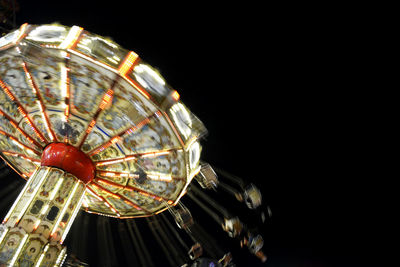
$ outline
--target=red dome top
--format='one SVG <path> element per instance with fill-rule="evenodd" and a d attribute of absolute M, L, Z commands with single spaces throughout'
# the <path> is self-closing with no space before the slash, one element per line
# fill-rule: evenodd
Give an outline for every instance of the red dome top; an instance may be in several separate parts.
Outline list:
<path fill-rule="evenodd" d="M 95 167 L 93 163 L 89 157 L 84 153 L 76 148 L 70 145 L 63 143 L 50 143 L 44 150 L 41 159 L 41 166 L 47 166 L 56 167 L 61 169 L 67 172 L 72 174 L 86 184 L 90 182 L 95 176 Z"/>

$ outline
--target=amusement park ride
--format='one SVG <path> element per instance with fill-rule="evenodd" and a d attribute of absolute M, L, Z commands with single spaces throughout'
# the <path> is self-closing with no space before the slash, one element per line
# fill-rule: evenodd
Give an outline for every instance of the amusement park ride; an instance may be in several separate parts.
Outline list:
<path fill-rule="evenodd" d="M 207 190 L 221 189 L 231 195 L 252 210 L 257 210 L 262 201 L 260 191 L 254 185 L 216 169 L 200 160 L 201 149 L 200 140 L 206 132 L 204 125 L 180 100 L 180 94 L 170 87 L 156 70 L 139 58 L 135 52 L 126 50 L 111 40 L 88 32 L 79 26 L 68 27 L 56 24 L 46 25 L 35 25 L 23 24 L 20 28 L 2 37 L 0 43 L 0 155 L 11 168 L 27 181 L 25 186 L 0 225 L 0 266 L 62 266 L 68 252 L 63 243 L 74 220 L 80 210 L 90 213 L 122 219 L 147 217 L 156 238 L 160 238 L 158 222 L 153 220 L 156 215 L 165 218 L 164 211 L 169 211 L 179 227 L 193 239 L 193 247 L 189 246 L 188 255 L 192 261 L 186 266 L 233 266 L 232 256 L 228 253 L 219 260 L 202 258 L 206 242 L 193 234 L 199 232 L 188 208 L 179 201 L 186 194 L 208 214 L 221 225 L 224 230 L 263 262 L 267 259 L 262 251 L 263 239 L 261 235 L 252 231 L 237 217 L 207 196 Z M 225 181 L 218 179 L 216 172 L 225 177 Z M 261 214 L 263 222 L 269 215 Z M 194 185 L 193 179 L 201 186 Z"/>

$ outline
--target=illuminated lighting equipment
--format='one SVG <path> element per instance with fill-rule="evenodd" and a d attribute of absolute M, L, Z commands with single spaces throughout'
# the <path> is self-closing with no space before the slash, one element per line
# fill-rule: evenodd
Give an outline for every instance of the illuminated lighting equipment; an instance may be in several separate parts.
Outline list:
<path fill-rule="evenodd" d="M 35 267 L 39 267 L 40 266 L 47 251 L 49 247 L 49 244 L 47 244 L 44 249 L 35 265 Z"/>
<path fill-rule="evenodd" d="M 173 218 L 196 244 L 188 251 L 192 260 L 196 260 L 206 251 L 211 252 L 202 246 L 204 237 L 195 236 L 195 221 L 180 200 L 187 195 L 192 198 L 229 233 L 240 233 L 236 227 L 242 223 L 197 189 L 191 180 L 196 179 L 204 188 L 217 190 L 218 185 L 232 193 L 251 209 L 257 209 L 261 204 L 261 193 L 255 186 L 241 186 L 236 192 L 223 183 L 219 183 L 216 175 L 211 166 L 200 162 L 201 148 L 200 139 L 206 132 L 205 127 L 180 100 L 180 94 L 171 88 L 157 70 L 146 63 L 133 51 L 127 51 L 112 41 L 90 33 L 78 26 L 68 27 L 60 25 L 33 25 L 23 24 L 18 30 L 0 38 L 0 100 L 0 157 L 27 181 L 25 186 L 11 207 L 0 226 L 0 265 L 12 266 L 23 261 L 28 266 L 61 266 L 66 258 L 66 248 L 62 245 L 74 220 L 81 209 L 89 213 L 122 219 L 146 217 L 154 233 L 161 232 L 155 239 L 166 236 L 158 226 L 157 220 L 168 209 Z M 248 232 L 244 244 L 249 244 L 250 253 L 261 256 L 262 238 Z M 41 253 L 25 258 L 34 238 L 42 240 L 35 248 Z M 222 214 L 222 219 L 203 204 L 208 203 Z M 224 253 L 220 262 L 227 266 L 231 258 Z M 15 73 L 6 76 L 4 70 Z"/>
<path fill-rule="evenodd" d="M 66 211 L 73 198 L 76 191 L 78 189 L 79 183 L 76 183 L 70 194 L 70 195 L 67 200 L 65 205 L 64 205 L 62 210 L 58 218 L 50 235 L 51 236 L 53 236 L 56 231 L 58 226 Z"/>
<path fill-rule="evenodd" d="M 59 46 L 60 49 L 69 49 L 75 45 L 79 37 L 83 30 L 83 28 L 77 26 L 73 26 L 70 30 L 67 36 L 61 43 Z"/>
<path fill-rule="evenodd" d="M 131 50 L 119 69 L 119 73 L 123 76 L 125 76 L 128 71 L 130 70 L 137 59 L 138 57 L 138 55 L 132 51 Z"/>
<path fill-rule="evenodd" d="M 174 100 L 177 101 L 180 99 L 180 95 L 177 91 L 173 91 L 173 93 L 171 95 Z"/>

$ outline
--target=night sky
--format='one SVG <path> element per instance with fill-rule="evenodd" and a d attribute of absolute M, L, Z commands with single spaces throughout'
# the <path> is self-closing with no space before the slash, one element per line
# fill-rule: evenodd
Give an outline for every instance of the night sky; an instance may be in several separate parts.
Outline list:
<path fill-rule="evenodd" d="M 260 186 L 266 204 L 270 205 L 273 215 L 268 225 L 265 251 L 269 258 L 267 264 L 259 266 L 365 266 L 371 262 L 374 252 L 370 230 L 374 207 L 367 180 L 372 174 L 372 167 L 363 161 L 363 147 L 356 127 L 363 117 L 353 105 L 354 95 L 345 84 L 338 84 L 332 72 L 342 75 L 335 59 L 337 51 L 334 41 L 326 37 L 325 27 L 316 27 L 318 21 L 302 15 L 292 16 L 286 13 L 286 8 L 239 3 L 222 5 L 200 2 L 175 6 L 168 4 L 162 7 L 156 2 L 141 6 L 132 1 L 18 1 L 21 9 L 17 14 L 17 25 L 27 22 L 31 24 L 58 23 L 69 26 L 78 25 L 93 33 L 109 37 L 125 48 L 136 52 L 142 59 L 158 69 L 169 84 L 180 93 L 181 99 L 203 122 L 209 131 L 203 142 L 202 159 L 210 163 Z M 243 260 L 243 266 L 256 266 L 256 260 L 250 255 Z M 232 201 L 232 211 L 240 203 Z M 232 241 L 232 247 L 239 246 L 236 241 Z M 244 252 L 240 257 L 247 257 Z"/>

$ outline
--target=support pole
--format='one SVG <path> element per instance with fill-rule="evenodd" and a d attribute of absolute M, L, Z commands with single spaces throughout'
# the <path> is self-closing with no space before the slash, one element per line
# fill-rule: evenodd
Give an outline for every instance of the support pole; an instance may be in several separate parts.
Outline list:
<path fill-rule="evenodd" d="M 56 168 L 41 166 L 35 172 L 28 181 L 9 211 L 0 227 L 0 267 L 2 263 L 7 266 L 60 266 L 66 255 L 66 249 L 61 245 L 81 205 L 81 201 L 85 191 L 85 185 L 73 175 Z"/>

